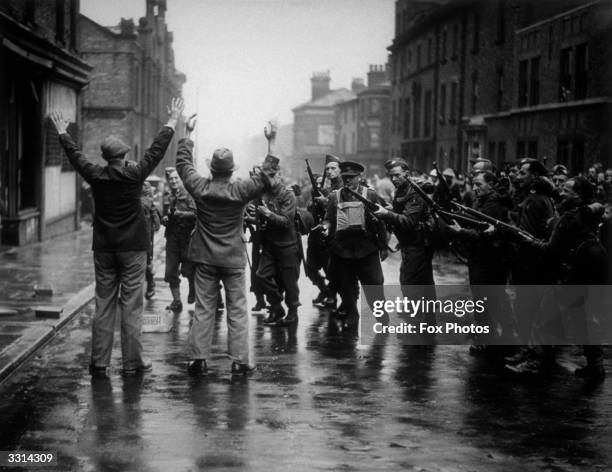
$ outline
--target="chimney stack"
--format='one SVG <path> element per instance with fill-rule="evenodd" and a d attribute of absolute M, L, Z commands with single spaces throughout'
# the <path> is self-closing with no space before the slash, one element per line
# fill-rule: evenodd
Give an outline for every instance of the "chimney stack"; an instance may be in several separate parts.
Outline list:
<path fill-rule="evenodd" d="M 329 70 L 324 72 L 314 72 L 311 81 L 312 96 L 311 100 L 313 101 L 318 99 L 326 95 L 330 92 L 330 76 Z"/>
<path fill-rule="evenodd" d="M 369 71 L 367 75 L 368 76 L 367 80 L 369 88 L 378 86 L 387 80 L 387 70 L 386 65 L 369 65 Z"/>

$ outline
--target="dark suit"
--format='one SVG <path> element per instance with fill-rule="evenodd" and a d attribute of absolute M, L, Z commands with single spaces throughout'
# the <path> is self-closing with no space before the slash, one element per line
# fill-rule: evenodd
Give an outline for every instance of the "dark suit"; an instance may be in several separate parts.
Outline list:
<path fill-rule="evenodd" d="M 123 369 L 135 369 L 143 365 L 142 355 L 141 334 L 143 299 L 143 291 L 147 252 L 150 243 L 146 220 L 141 200 L 143 182 L 162 159 L 174 133 L 173 128 L 163 127 L 139 163 L 127 162 L 122 159 L 113 159 L 105 166 L 97 165 L 86 158 L 68 134 L 60 134 L 60 141 L 73 167 L 91 186 L 96 209 L 93 226 L 93 243 L 96 283 L 96 309 L 92 329 L 92 366 L 105 367 L 110 366 L 115 320 L 118 311 L 121 316 L 121 332 Z"/>

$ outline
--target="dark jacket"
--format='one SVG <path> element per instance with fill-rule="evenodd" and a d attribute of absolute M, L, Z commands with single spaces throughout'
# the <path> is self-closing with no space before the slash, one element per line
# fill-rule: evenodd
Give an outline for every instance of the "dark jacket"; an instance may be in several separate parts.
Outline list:
<path fill-rule="evenodd" d="M 166 229 L 164 234 L 166 238 L 173 237 L 177 237 L 182 239 L 189 238 L 196 224 L 196 207 L 194 201 L 185 188 L 181 186 L 177 189 L 175 193 L 171 190 L 164 194 L 164 209 L 168 218 Z"/>
<path fill-rule="evenodd" d="M 262 198 L 263 204 L 273 213 L 267 217 L 261 217 L 264 221 L 262 236 L 264 244 L 268 243 L 278 247 L 284 247 L 296 244 L 297 238 L 295 227 L 296 198 L 293 192 L 287 189 L 283 185 L 279 185 L 264 194 Z"/>
<path fill-rule="evenodd" d="M 410 246 L 423 247 L 428 245 L 428 239 L 433 227 L 433 219 L 429 208 L 423 199 L 407 183 L 396 190 L 392 203 L 393 211 L 390 212 L 383 216 L 384 221 L 392 225 L 393 231 L 397 238 L 400 247 L 406 247 Z"/>
<path fill-rule="evenodd" d="M 142 187 L 144 181 L 162 159 L 174 134 L 174 129 L 163 127 L 139 163 L 126 162 L 122 159 L 111 160 L 107 166 L 101 166 L 88 160 L 79 149 L 69 134 L 60 134 L 60 142 L 74 168 L 91 186 L 95 207 L 93 238 L 93 250 L 100 252 L 146 251 L 149 245 L 144 212 L 141 201 Z"/>
<path fill-rule="evenodd" d="M 191 240 L 188 255 L 190 261 L 228 268 L 244 268 L 246 264 L 245 247 L 242 239 L 244 210 L 249 201 L 261 195 L 269 185 L 264 176 L 254 176 L 248 179 L 234 181 L 227 177 L 203 177 L 194 169 L 192 152 L 194 143 L 189 139 L 183 139 L 179 141 L 176 163 L 176 169 L 187 190 L 194 199 L 197 209 L 197 219 L 196 228 Z"/>

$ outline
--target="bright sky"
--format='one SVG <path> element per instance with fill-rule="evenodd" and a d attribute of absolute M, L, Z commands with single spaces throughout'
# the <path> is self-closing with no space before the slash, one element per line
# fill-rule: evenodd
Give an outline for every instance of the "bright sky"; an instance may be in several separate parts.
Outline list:
<path fill-rule="evenodd" d="M 388 58 L 386 47 L 391 44 L 394 26 L 394 0 L 168 0 L 167 21 L 169 29 L 174 33 L 174 49 L 177 68 L 188 76 L 183 92 L 187 103 L 187 113 L 198 111 L 198 148 L 206 154 L 219 146 L 240 149 L 245 138 L 261 133 L 268 120 L 275 119 L 282 125 L 293 122 L 292 108 L 310 99 L 310 79 L 314 71 L 330 71 L 332 88 L 350 87 L 352 77 L 365 77 L 370 64 L 384 64 Z M 145 0 L 81 0 L 81 13 L 105 26 L 118 24 L 121 17 L 138 19 L 145 14 Z"/>

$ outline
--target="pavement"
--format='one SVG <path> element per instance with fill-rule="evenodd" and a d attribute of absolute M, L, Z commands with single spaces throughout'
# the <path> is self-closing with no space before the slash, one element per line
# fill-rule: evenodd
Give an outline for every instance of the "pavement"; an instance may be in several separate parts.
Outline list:
<path fill-rule="evenodd" d="M 37 243 L 23 247 L 1 248 L 0 257 L 0 383 L 40 348 L 50 340 L 85 306 L 94 299 L 94 274 L 92 245 L 92 228 L 85 224 L 82 229 Z M 156 236 L 156 245 L 163 243 L 163 238 L 159 232 Z"/>

